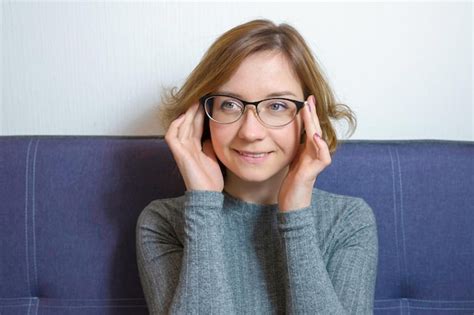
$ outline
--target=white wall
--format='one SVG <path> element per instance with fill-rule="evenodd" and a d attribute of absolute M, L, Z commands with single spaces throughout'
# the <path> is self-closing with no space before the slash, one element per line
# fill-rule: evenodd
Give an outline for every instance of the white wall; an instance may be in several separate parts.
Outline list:
<path fill-rule="evenodd" d="M 157 2 L 125 3 L 100 1 L 92 2 L 19 2 L 3 1 L 2 6 L 2 101 L 0 109 L 0 135 L 152 135 L 163 134 L 156 118 L 156 108 L 160 99 L 161 86 L 180 84 L 197 64 L 208 46 L 221 34 L 230 28 L 254 18 L 269 18 L 278 23 L 287 22 L 296 27 L 307 40 L 325 70 L 340 101 L 350 105 L 357 114 L 359 126 L 352 139 L 431 139 L 474 140 L 472 36 L 473 2 L 356 3 L 291 2 L 281 3 L 260 2 L 256 3 L 185 3 Z"/>

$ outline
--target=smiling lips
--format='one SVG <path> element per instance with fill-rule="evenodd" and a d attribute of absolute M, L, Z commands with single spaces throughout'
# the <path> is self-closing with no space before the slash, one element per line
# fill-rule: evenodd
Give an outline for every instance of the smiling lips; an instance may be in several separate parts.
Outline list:
<path fill-rule="evenodd" d="M 271 152 L 255 152 L 241 151 L 235 150 L 239 155 L 241 157 L 246 161 L 255 163 L 256 162 L 260 162 L 264 161 L 268 157 Z"/>

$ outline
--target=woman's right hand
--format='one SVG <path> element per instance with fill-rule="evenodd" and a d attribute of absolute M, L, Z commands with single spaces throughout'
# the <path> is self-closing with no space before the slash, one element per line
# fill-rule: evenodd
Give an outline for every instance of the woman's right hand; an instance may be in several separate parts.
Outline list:
<path fill-rule="evenodd" d="M 182 176 L 187 190 L 205 190 L 222 192 L 224 187 L 224 181 L 222 173 L 210 140 L 206 140 L 201 146 L 201 140 L 203 132 L 204 116 L 204 109 L 196 102 L 184 113 L 172 122 L 168 130 L 165 135 L 165 140 L 171 151 Z"/>

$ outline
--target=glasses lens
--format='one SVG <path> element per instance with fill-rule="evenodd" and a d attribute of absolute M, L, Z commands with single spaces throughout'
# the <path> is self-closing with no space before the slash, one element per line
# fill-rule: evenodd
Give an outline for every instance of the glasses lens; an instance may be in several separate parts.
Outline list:
<path fill-rule="evenodd" d="M 211 96 L 205 100 L 205 109 L 208 116 L 212 119 L 220 123 L 231 123 L 239 119 L 243 111 L 244 106 L 240 101 L 234 98 L 226 96 Z"/>
<path fill-rule="evenodd" d="M 291 122 L 295 117 L 297 113 L 297 108 L 296 104 L 290 101 L 282 99 L 271 99 L 261 102 L 258 107 L 260 119 L 266 124 L 277 127 L 285 125 Z"/>

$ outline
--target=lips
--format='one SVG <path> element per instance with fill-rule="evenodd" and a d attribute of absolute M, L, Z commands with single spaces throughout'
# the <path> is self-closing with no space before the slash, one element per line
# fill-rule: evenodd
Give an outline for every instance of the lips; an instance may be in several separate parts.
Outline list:
<path fill-rule="evenodd" d="M 243 156 L 255 158 L 259 158 L 263 157 L 269 153 L 267 152 L 260 153 L 244 152 L 240 151 L 239 154 L 243 155 Z"/>
<path fill-rule="evenodd" d="M 249 157 L 258 158 L 263 157 L 271 153 L 271 151 L 269 152 L 264 151 L 256 152 L 246 151 L 234 150 L 240 154 L 240 155 Z"/>
<path fill-rule="evenodd" d="M 234 150 L 240 158 L 241 160 L 246 162 L 247 163 L 254 164 L 256 165 L 264 163 L 269 159 L 270 155 L 273 151 L 244 151 Z"/>

